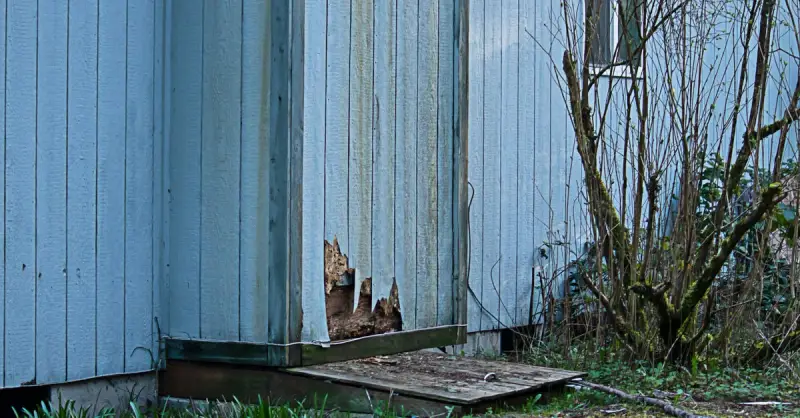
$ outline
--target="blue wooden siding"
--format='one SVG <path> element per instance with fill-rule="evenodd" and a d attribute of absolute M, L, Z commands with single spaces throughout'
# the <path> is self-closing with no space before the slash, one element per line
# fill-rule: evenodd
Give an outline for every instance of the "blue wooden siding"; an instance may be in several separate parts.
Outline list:
<path fill-rule="evenodd" d="M 561 63 L 563 35 L 557 34 L 564 14 L 559 1 L 471 0 L 469 22 L 469 111 L 470 253 L 468 305 L 468 330 L 475 331 L 526 325 L 533 311 L 533 323 L 542 323 L 540 293 L 552 291 L 556 299 L 564 294 L 563 267 L 583 251 L 583 244 L 592 239 L 583 194 L 583 174 L 564 98 Z M 724 118 L 732 108 L 739 68 L 735 66 L 741 49 L 736 18 L 743 13 L 732 11 L 716 15 L 717 32 L 703 56 L 708 66 L 703 73 L 703 83 L 692 85 L 701 91 L 700 107 L 722 109 L 727 113 L 716 112 L 705 127 L 712 147 L 730 140 L 730 121 Z M 626 225 L 632 226 L 635 143 L 629 144 L 627 161 L 623 161 L 625 104 L 629 78 L 601 79 L 591 96 L 603 100 L 591 105 L 597 110 L 605 107 L 605 97 L 611 97 L 600 159 L 605 168 L 604 174 L 618 206 L 626 195 Z M 797 45 L 785 8 L 790 6 L 781 4 L 777 13 L 779 24 L 773 39 L 779 53 L 774 56 L 767 90 L 764 123 L 781 118 L 797 78 Z M 677 192 L 678 156 L 664 153 L 666 144 L 652 150 L 650 158 L 670 159 L 659 196 L 659 219 L 660 231 L 666 234 L 675 210 L 669 210 L 672 194 Z M 670 85 L 660 74 L 676 74 L 665 59 L 653 53 L 649 57 L 651 86 L 665 86 L 654 89 L 649 101 L 665 103 Z M 777 135 L 761 144 L 759 167 L 772 168 Z M 674 127 L 668 113 L 651 119 L 651 129 L 668 137 Z M 790 131 L 784 158 L 797 160 L 797 128 Z M 747 117 L 740 118 L 736 138 L 738 147 Z M 680 77 L 672 77 L 674 90 L 680 91 Z M 756 57 L 753 50 L 749 64 L 751 77 Z M 623 188 L 623 166 L 629 179 L 627 189 Z M 568 5 L 574 13 L 580 10 L 582 2 Z M 547 257 L 539 257 L 541 248 Z"/>
<path fill-rule="evenodd" d="M 303 244 L 304 340 L 316 340 L 325 335 L 322 251 L 323 240 L 337 240 L 355 270 L 358 283 L 367 278 L 372 278 L 373 300 L 388 296 L 393 279 L 397 280 L 404 330 L 454 324 L 453 298 L 454 254 L 454 171 L 455 25 L 457 14 L 453 0 L 422 2 L 401 0 L 389 1 L 306 0 L 305 78 Z"/>
<path fill-rule="evenodd" d="M 554 70 L 548 55 L 560 56 L 563 50 L 549 27 L 554 12 L 557 17 L 559 3 L 555 1 L 471 0 L 469 22 L 469 120 L 470 244 L 468 307 L 468 327 L 470 331 L 488 330 L 528 324 L 533 300 L 534 322 L 541 292 L 541 280 L 552 277 L 553 269 L 572 249 L 557 245 L 550 247 L 546 243 L 575 242 L 576 231 L 570 231 L 569 212 L 580 212 L 575 203 L 581 178 L 569 166 L 579 164 L 570 135 L 569 117 L 556 83 Z M 540 249 L 545 249 L 546 257 L 540 257 Z M 554 283 L 557 296 L 560 284 Z"/>
<path fill-rule="evenodd" d="M 0 312 L 0 356 L 2 387 L 56 383 L 101 375 L 148 370 L 154 367 L 150 353 L 156 348 L 153 297 L 159 293 L 156 277 L 161 267 L 153 257 L 161 238 L 154 226 L 160 223 L 160 163 L 156 153 L 163 141 L 153 128 L 161 93 L 160 68 L 156 61 L 163 35 L 156 32 L 156 15 L 162 12 L 163 2 L 151 0 L 136 2 L 71 2 L 3 2 L 5 13 L 0 16 L 1 52 L 7 59 L 0 64 L 0 75 L 5 81 L 0 89 L 4 133 L 0 156 L 0 187 L 4 254 L 0 288 L 5 296 Z"/>

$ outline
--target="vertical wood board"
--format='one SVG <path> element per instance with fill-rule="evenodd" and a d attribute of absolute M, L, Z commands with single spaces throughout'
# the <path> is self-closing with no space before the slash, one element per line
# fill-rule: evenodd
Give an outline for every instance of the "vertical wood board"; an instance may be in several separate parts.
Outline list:
<path fill-rule="evenodd" d="M 350 35 L 351 31 L 350 10 L 350 0 L 329 1 L 327 8 L 325 118 L 325 168 L 324 172 L 325 192 L 324 239 L 332 243 L 336 238 L 343 254 L 350 255 L 349 238 L 348 197 L 349 164 L 348 160 L 349 146 L 350 94 L 349 90 L 350 76 Z"/>
<path fill-rule="evenodd" d="M 483 195 L 484 191 L 483 182 L 484 81 L 484 29 L 485 25 L 484 14 L 485 7 L 484 0 L 470 0 L 469 27 L 469 69 L 470 75 L 469 84 L 468 117 L 469 151 L 468 178 L 471 185 L 468 196 L 469 236 L 468 242 L 469 248 L 468 303 L 468 330 L 472 332 L 482 329 L 482 320 L 484 315 L 482 310 L 483 270 Z"/>
<path fill-rule="evenodd" d="M 517 267 L 518 229 L 517 221 L 518 207 L 518 148 L 518 85 L 519 45 L 518 41 L 519 11 L 519 2 L 514 0 L 502 1 L 501 14 L 501 47 L 500 51 L 501 65 L 500 81 L 501 113 L 500 124 L 501 128 L 500 149 L 500 258 L 497 273 L 500 302 L 499 320 L 505 327 L 509 327 L 515 324 L 517 284 Z"/>
<path fill-rule="evenodd" d="M 355 269 L 355 288 L 357 293 L 363 280 L 372 277 L 372 259 L 371 238 L 373 224 L 372 220 L 373 148 L 372 139 L 373 119 L 373 48 L 374 6 L 371 0 L 351 1 L 350 68 L 349 168 L 348 201 L 348 233 L 350 253 L 348 255 L 351 267 Z M 353 301 L 354 310 L 358 303 L 358 296 Z"/>
<path fill-rule="evenodd" d="M 206 1 L 203 26 L 203 88 L 201 164 L 201 264 L 200 269 L 201 307 L 201 336 L 205 338 L 231 340 L 239 340 L 239 244 L 241 129 L 241 83 L 242 1 L 238 0 L 227 3 Z"/>
<path fill-rule="evenodd" d="M 174 273 L 170 277 L 170 335 L 179 337 L 200 338 L 200 302 L 201 197 L 202 193 L 201 174 L 203 91 L 203 31 L 205 4 L 196 4 L 186 1 L 172 2 L 173 9 L 171 25 L 174 29 L 172 35 L 171 101 L 170 156 L 170 186 L 169 190 L 170 206 L 170 266 Z"/>
<path fill-rule="evenodd" d="M 397 98 L 395 114 L 396 133 L 395 212 L 395 273 L 397 280 L 404 329 L 412 329 L 416 328 L 417 290 L 417 220 L 416 216 L 417 182 L 417 146 L 418 80 L 417 75 L 419 42 L 418 44 L 419 3 L 411 0 L 398 0 L 397 33 Z"/>
<path fill-rule="evenodd" d="M 67 368 L 67 379 L 76 379 L 91 375 L 95 372 L 96 336 L 96 227 L 97 107 L 97 2 L 91 1 L 75 4 L 68 9 L 69 34 L 67 71 L 68 75 L 67 108 L 67 223 L 67 345 L 69 349 Z M 149 238 L 149 232 L 141 236 Z"/>
<path fill-rule="evenodd" d="M 304 93 L 309 99 L 304 101 L 303 176 L 302 202 L 303 206 L 302 240 L 303 266 L 302 275 L 303 279 L 302 288 L 303 321 L 302 334 L 302 341 L 328 341 L 328 332 L 325 305 L 324 266 L 324 252 L 325 156 L 325 129 L 326 111 L 325 100 L 310 100 L 315 94 L 325 91 L 326 77 L 326 0 L 307 0 L 306 23 L 304 34 L 306 41 L 305 50 Z"/>
<path fill-rule="evenodd" d="M 128 3 L 128 12 L 126 120 L 125 253 L 125 372 L 147 371 L 153 367 L 152 359 L 147 350 L 151 346 L 154 337 L 152 287 L 154 279 L 152 269 L 152 223 L 154 218 L 152 201 L 153 175 L 153 87 L 154 9 L 153 0 Z"/>
<path fill-rule="evenodd" d="M 36 215 L 37 219 L 36 246 L 37 257 L 36 274 L 37 281 L 36 296 L 36 365 L 38 381 L 64 381 L 67 375 L 67 319 L 65 315 L 67 303 L 66 278 L 67 250 L 67 158 L 66 136 L 67 128 L 67 75 L 65 69 L 67 65 L 67 11 L 66 3 L 53 2 L 40 5 L 38 16 L 39 21 L 38 38 L 39 45 L 37 63 L 39 75 L 37 109 L 37 153 L 36 172 L 37 184 Z"/>
<path fill-rule="evenodd" d="M 455 249 L 454 242 L 455 232 L 454 216 L 455 190 L 454 175 L 456 167 L 454 165 L 454 106 L 457 78 L 455 72 L 455 63 L 454 46 L 456 9 L 454 0 L 440 0 L 438 15 L 438 45 L 437 140 L 437 253 L 438 257 L 437 310 L 437 325 L 449 325 L 454 323 L 454 253 Z"/>
<path fill-rule="evenodd" d="M 31 1 L 8 4 L 6 12 L 6 56 L 14 58 L 6 61 L 5 104 L 5 243 L 5 386 L 14 386 L 35 382 L 36 373 L 35 356 L 36 289 L 35 267 L 36 263 L 36 97 L 36 93 L 37 46 L 37 4 Z"/>
<path fill-rule="evenodd" d="M 271 40 L 269 26 L 269 10 L 265 2 L 257 0 L 244 0 L 242 18 L 242 95 L 241 192 L 240 253 L 239 257 L 240 269 L 240 337 L 241 341 L 266 342 L 269 317 L 268 269 L 269 227 L 267 214 L 269 186 L 268 160 L 269 154 L 269 80 L 268 49 Z"/>
<path fill-rule="evenodd" d="M 98 62 L 97 167 L 97 374 L 123 373 L 125 360 L 125 214 L 126 86 L 126 49 L 118 47 L 127 43 L 127 11 L 124 3 L 116 2 L 99 2 Z"/>
<path fill-rule="evenodd" d="M 396 144 L 395 127 L 397 63 L 396 59 L 397 45 L 397 11 L 395 2 L 377 1 L 374 5 L 374 80 L 373 127 L 372 131 L 374 166 L 373 198 L 371 207 L 373 224 L 371 234 L 373 304 L 382 298 L 388 298 L 395 274 L 395 191 Z"/>
<path fill-rule="evenodd" d="M 418 138 L 417 161 L 417 206 L 416 210 L 417 224 L 417 301 L 416 328 L 426 328 L 436 325 L 438 306 L 438 256 L 437 239 L 438 235 L 437 166 L 437 145 L 438 57 L 438 1 L 420 2 L 419 18 L 418 77 L 418 121 L 417 134 Z"/>

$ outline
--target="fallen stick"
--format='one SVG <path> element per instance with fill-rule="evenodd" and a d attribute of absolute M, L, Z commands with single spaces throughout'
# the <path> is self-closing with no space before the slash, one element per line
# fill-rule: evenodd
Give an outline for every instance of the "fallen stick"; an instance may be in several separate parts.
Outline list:
<path fill-rule="evenodd" d="M 674 406 L 669 402 L 662 400 L 639 395 L 632 395 L 617 389 L 602 385 L 583 381 L 581 380 L 573 380 L 572 383 L 592 389 L 617 396 L 623 399 L 634 402 L 638 402 L 654 406 L 660 407 L 667 413 L 674 416 L 684 418 L 707 418 L 707 417 L 693 414 L 689 412 Z"/>

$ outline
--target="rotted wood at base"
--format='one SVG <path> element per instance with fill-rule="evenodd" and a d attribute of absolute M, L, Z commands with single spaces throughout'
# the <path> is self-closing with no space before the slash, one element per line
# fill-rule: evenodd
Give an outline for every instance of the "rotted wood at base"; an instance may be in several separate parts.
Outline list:
<path fill-rule="evenodd" d="M 166 358 L 172 360 L 279 367 L 290 367 L 311 365 L 342 361 L 379 355 L 387 355 L 443 346 L 462 344 L 466 341 L 466 326 L 450 326 L 373 335 L 350 340 L 331 343 L 328 348 L 316 344 L 270 345 L 249 342 L 198 340 L 171 338 L 165 338 Z"/>

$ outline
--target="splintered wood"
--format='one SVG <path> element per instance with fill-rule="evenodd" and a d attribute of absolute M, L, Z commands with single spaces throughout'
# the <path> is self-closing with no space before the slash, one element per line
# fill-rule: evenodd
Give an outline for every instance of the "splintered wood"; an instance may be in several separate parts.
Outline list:
<path fill-rule="evenodd" d="M 325 240 L 324 245 L 324 274 L 326 313 L 330 340 L 339 340 L 355 338 L 370 335 L 402 330 L 402 320 L 399 301 L 398 287 L 394 278 L 388 299 L 382 298 L 373 305 L 372 298 L 372 281 L 370 277 L 362 281 L 359 291 L 357 307 L 354 312 L 352 308 L 355 295 L 355 269 L 348 266 L 348 258 L 342 252 L 335 236 L 332 244 Z"/>

